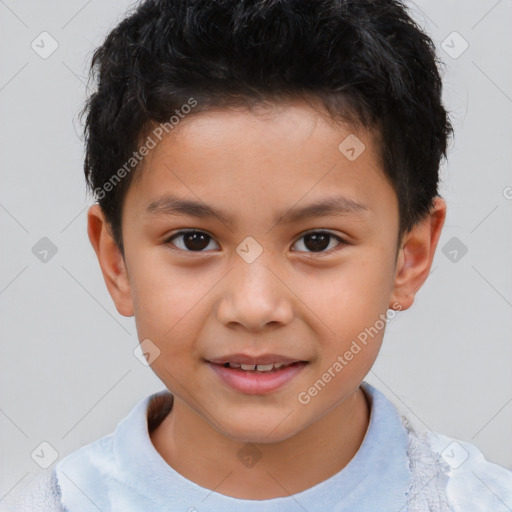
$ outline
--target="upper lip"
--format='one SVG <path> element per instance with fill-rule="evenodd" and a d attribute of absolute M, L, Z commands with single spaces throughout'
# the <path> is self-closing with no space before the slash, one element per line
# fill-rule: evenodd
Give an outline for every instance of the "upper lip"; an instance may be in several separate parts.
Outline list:
<path fill-rule="evenodd" d="M 307 362 L 302 360 L 283 355 L 267 353 L 256 356 L 240 353 L 227 355 L 219 358 L 207 360 L 210 362 L 216 364 L 236 363 L 253 365 L 279 363 Z"/>

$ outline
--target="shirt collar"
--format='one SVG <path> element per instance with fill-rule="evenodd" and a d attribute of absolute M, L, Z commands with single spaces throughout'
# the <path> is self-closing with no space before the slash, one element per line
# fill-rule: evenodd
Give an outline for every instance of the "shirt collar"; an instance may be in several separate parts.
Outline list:
<path fill-rule="evenodd" d="M 369 400 L 371 409 L 368 429 L 360 448 L 349 464 L 338 473 L 314 486 L 291 496 L 264 500 L 247 500 L 230 497 L 200 486 L 184 477 L 170 466 L 155 449 L 149 435 L 149 428 L 167 413 L 174 397 L 165 389 L 140 400 L 127 416 L 118 425 L 113 435 L 114 477 L 143 495 L 168 507 L 170 503 L 176 504 L 176 511 L 182 506 L 182 511 L 194 506 L 200 510 L 206 507 L 211 510 L 243 510 L 249 512 L 268 512 L 288 510 L 318 510 L 319 505 L 338 512 L 375 510 L 395 512 L 406 506 L 406 493 L 411 479 L 407 455 L 408 437 L 395 407 L 384 395 L 368 383 L 364 382 L 361 386 Z"/>

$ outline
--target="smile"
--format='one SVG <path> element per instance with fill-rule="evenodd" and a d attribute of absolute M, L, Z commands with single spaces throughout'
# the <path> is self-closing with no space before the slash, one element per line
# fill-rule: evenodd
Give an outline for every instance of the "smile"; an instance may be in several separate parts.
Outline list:
<path fill-rule="evenodd" d="M 230 363 L 226 363 L 222 366 L 226 368 L 228 367 L 234 369 L 240 369 L 245 371 L 249 371 L 268 372 L 290 366 L 298 363 L 296 362 L 292 363 L 285 363 L 263 364 L 250 364 Z"/>
<path fill-rule="evenodd" d="M 302 361 L 297 361 L 291 363 L 257 364 L 225 363 L 221 364 L 209 362 L 207 364 L 217 378 L 230 389 L 246 394 L 253 395 L 268 394 L 279 390 L 299 375 L 309 363 Z"/>

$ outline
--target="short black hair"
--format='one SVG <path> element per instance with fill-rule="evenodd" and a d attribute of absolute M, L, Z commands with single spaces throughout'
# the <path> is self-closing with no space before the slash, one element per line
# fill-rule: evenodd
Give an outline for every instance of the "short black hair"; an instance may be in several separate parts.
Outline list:
<path fill-rule="evenodd" d="M 96 89 L 87 99 L 81 115 L 86 114 L 84 171 L 88 185 L 102 208 L 114 239 L 124 257 L 121 223 L 123 200 L 139 165 L 134 155 L 148 135 L 160 123 L 166 123 L 168 133 L 173 127 L 171 116 L 177 119 L 213 108 L 247 107 L 267 103 L 298 99 L 318 99 L 332 118 L 367 128 L 378 134 L 378 148 L 384 172 L 397 195 L 400 215 L 399 239 L 429 212 L 438 193 L 440 159 L 446 156 L 448 138 L 454 131 L 442 102 L 442 85 L 435 45 L 410 16 L 406 5 L 401 0 L 146 0 L 133 7 L 93 53 L 89 79 L 95 80 Z"/>

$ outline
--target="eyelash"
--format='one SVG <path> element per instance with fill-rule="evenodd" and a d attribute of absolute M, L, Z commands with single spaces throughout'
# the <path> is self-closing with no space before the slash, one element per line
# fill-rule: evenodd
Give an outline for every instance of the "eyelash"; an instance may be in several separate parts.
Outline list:
<path fill-rule="evenodd" d="M 317 234 L 323 234 L 335 239 L 340 243 L 334 247 L 326 251 L 315 252 L 313 251 L 292 251 L 295 252 L 305 252 L 306 254 L 321 255 L 328 255 L 340 250 L 340 245 L 349 245 L 346 241 L 339 236 L 327 231 L 319 230 L 317 231 L 313 230 L 301 234 L 295 243 L 308 235 Z M 177 248 L 172 242 L 175 238 L 192 233 L 198 233 L 206 235 L 212 240 L 215 238 L 204 231 L 190 229 L 192 230 L 182 230 L 175 233 L 169 237 L 163 243 L 167 245 L 168 249 L 174 252 L 202 254 L 209 251 L 193 251 Z"/>

